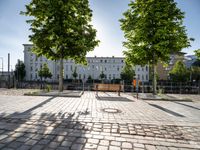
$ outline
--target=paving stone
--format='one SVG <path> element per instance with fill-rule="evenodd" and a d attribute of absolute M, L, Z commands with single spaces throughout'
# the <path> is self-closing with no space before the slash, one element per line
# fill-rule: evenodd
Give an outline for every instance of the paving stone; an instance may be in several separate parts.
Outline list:
<path fill-rule="evenodd" d="M 24 144 L 29 145 L 34 145 L 39 141 L 35 140 L 31 140 L 33 139 L 29 140 Z"/>
<path fill-rule="evenodd" d="M 112 150 L 121 150 L 121 148 L 116 146 L 109 146 L 109 149 Z"/>
<path fill-rule="evenodd" d="M 18 150 L 28 150 L 32 147 L 29 145 L 23 145 L 20 147 L 16 149 Z"/>
<path fill-rule="evenodd" d="M 114 146 L 121 146 L 121 142 L 111 141 L 110 144 Z"/>
<path fill-rule="evenodd" d="M 8 147 L 16 149 L 22 145 L 24 143 L 15 141 L 13 142 L 11 142 L 8 146 Z"/>
<path fill-rule="evenodd" d="M 72 144 L 72 142 L 70 141 L 63 141 L 61 145 L 62 146 L 66 147 L 70 147 Z"/>
<path fill-rule="evenodd" d="M 76 141 L 76 143 L 82 143 L 80 144 L 86 143 L 87 139 L 85 138 L 78 138 Z"/>
<path fill-rule="evenodd" d="M 98 144 L 99 142 L 99 140 L 97 139 L 88 139 L 88 143 Z"/>
<path fill-rule="evenodd" d="M 108 146 L 109 145 L 109 141 L 107 140 L 100 140 L 100 141 L 99 145 Z"/>
<path fill-rule="evenodd" d="M 135 147 L 140 148 L 144 148 L 144 144 L 134 143 L 134 149 Z"/>
<path fill-rule="evenodd" d="M 81 150 L 83 148 L 83 144 L 73 144 L 71 148 L 71 149 L 76 150 Z"/>
<path fill-rule="evenodd" d="M 30 149 L 33 150 L 42 150 L 44 146 L 45 145 L 35 145 Z"/>
<path fill-rule="evenodd" d="M 50 142 L 48 146 L 50 148 L 57 148 L 58 147 L 60 143 L 56 142 Z"/>
<path fill-rule="evenodd" d="M 145 145 L 145 148 L 148 150 L 156 150 L 156 147 L 152 145 Z"/>
<path fill-rule="evenodd" d="M 97 150 L 108 150 L 108 147 L 106 146 L 98 146 Z"/>
<path fill-rule="evenodd" d="M 90 143 L 86 143 L 85 146 L 86 149 L 96 149 L 97 147 L 97 145 L 95 144 Z"/>
<path fill-rule="evenodd" d="M 131 149 L 132 148 L 132 144 L 127 142 L 123 142 L 122 144 L 122 148 L 126 148 Z"/>

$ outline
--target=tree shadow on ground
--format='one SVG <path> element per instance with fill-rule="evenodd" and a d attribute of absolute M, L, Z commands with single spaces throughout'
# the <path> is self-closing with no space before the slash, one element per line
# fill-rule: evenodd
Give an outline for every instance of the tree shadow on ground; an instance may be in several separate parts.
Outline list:
<path fill-rule="evenodd" d="M 84 145 L 83 144 L 86 140 L 86 133 L 91 129 L 90 125 L 86 122 L 82 123 L 77 119 L 81 115 L 86 115 L 90 113 L 88 110 L 82 112 L 72 113 L 66 113 L 60 112 L 56 114 L 52 113 L 44 113 L 37 115 L 32 114 L 33 111 L 39 108 L 52 101 L 56 97 L 51 97 L 43 102 L 21 113 L 16 112 L 10 115 L 4 114 L 0 114 L 0 134 L 1 132 L 0 141 L 0 149 L 4 148 L 23 149 L 29 149 L 34 148 L 38 150 L 41 149 L 82 149 Z"/>

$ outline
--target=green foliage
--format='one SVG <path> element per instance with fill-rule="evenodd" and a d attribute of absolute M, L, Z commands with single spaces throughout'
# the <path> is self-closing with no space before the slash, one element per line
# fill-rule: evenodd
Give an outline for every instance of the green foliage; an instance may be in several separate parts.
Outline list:
<path fill-rule="evenodd" d="M 189 80 L 189 72 L 182 61 L 177 61 L 173 68 L 169 73 L 170 74 L 170 78 L 174 81 L 181 82 L 185 82 Z"/>
<path fill-rule="evenodd" d="M 32 50 L 35 53 L 39 56 L 43 55 L 49 59 L 54 60 L 61 60 L 60 63 L 59 90 L 62 91 L 63 89 L 63 76 L 62 72 L 63 66 L 63 59 L 70 59 L 75 60 L 76 63 L 87 64 L 86 57 L 87 52 L 91 51 L 98 45 L 99 41 L 95 39 L 96 37 L 96 31 L 90 23 L 92 18 L 92 11 L 89 7 L 89 0 L 32 0 L 26 7 L 26 11 L 20 13 L 23 15 L 29 16 L 32 18 L 26 22 L 31 24 L 31 28 L 30 29 L 33 34 L 29 36 L 32 43 L 33 41 L 34 46 Z"/>
<path fill-rule="evenodd" d="M 91 75 L 89 75 L 87 80 L 92 80 L 92 79 Z"/>
<path fill-rule="evenodd" d="M 134 0 L 136 1 L 131 1 L 129 5 L 129 9 L 123 14 L 124 18 L 120 20 L 121 24 L 121 28 L 124 32 L 124 35 L 126 40 L 123 44 L 126 49 L 124 53 L 126 60 L 129 64 L 142 65 L 149 64 L 153 66 L 153 93 L 156 94 L 156 69 L 155 65 L 160 61 L 168 63 L 170 58 L 170 53 L 175 52 L 181 51 L 181 49 L 190 46 L 190 40 L 194 40 L 188 38 L 186 32 L 185 26 L 183 26 L 183 22 L 184 14 L 177 6 L 176 2 L 173 0 Z"/>
<path fill-rule="evenodd" d="M 43 65 L 39 71 L 38 70 L 38 74 L 41 79 L 44 78 L 46 81 L 47 78 L 51 78 L 52 76 L 52 74 L 49 69 L 46 63 L 44 64 Z"/>
<path fill-rule="evenodd" d="M 129 5 L 130 8 L 124 14 L 125 18 L 120 20 L 121 24 L 121 28 L 124 32 L 124 35 L 127 41 L 123 43 L 127 51 L 124 51 L 127 61 L 133 64 L 139 64 L 144 65 L 148 63 L 153 64 L 157 64 L 158 60 L 160 60 L 164 62 L 168 62 L 170 58 L 170 53 L 175 52 L 181 51 L 181 49 L 190 46 L 190 41 L 187 37 L 186 30 L 183 24 L 184 13 L 180 9 L 176 7 L 176 3 L 172 0 L 166 0 L 162 1 L 154 0 L 135 0 L 134 2 L 132 1 Z"/>
<path fill-rule="evenodd" d="M 194 79 L 196 81 L 200 81 L 200 66 L 192 66 L 190 70 L 190 74 L 192 82 Z"/>
<path fill-rule="evenodd" d="M 49 92 L 52 90 L 52 86 L 51 85 L 47 85 L 46 87 L 46 91 Z"/>
<path fill-rule="evenodd" d="M 127 81 L 125 82 L 131 83 L 134 78 L 135 74 L 135 72 L 132 66 L 126 63 L 120 75 L 121 79 Z"/>
<path fill-rule="evenodd" d="M 77 68 L 76 66 L 72 74 L 73 77 L 76 81 L 77 76 L 78 76 L 77 72 Z"/>
<path fill-rule="evenodd" d="M 193 62 L 190 68 L 190 77 L 191 81 L 200 81 L 200 59 L 198 59 L 194 62 Z"/>
<path fill-rule="evenodd" d="M 26 74 L 25 67 L 24 63 L 22 62 L 24 61 L 18 60 L 17 64 L 15 66 L 15 72 L 14 70 L 15 77 L 18 81 L 22 81 L 24 78 Z"/>
<path fill-rule="evenodd" d="M 105 77 L 106 77 L 103 71 L 101 71 L 101 74 L 99 76 L 102 81 Z"/>
<path fill-rule="evenodd" d="M 198 57 L 196 58 L 200 60 L 200 49 L 196 50 L 195 51 L 195 55 Z"/>

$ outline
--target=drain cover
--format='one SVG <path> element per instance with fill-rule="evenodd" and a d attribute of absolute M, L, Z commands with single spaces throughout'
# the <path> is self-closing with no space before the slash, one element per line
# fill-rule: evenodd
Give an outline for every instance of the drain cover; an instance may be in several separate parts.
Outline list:
<path fill-rule="evenodd" d="M 121 111 L 117 109 L 113 108 L 106 108 L 102 109 L 103 112 L 112 113 L 120 113 Z"/>

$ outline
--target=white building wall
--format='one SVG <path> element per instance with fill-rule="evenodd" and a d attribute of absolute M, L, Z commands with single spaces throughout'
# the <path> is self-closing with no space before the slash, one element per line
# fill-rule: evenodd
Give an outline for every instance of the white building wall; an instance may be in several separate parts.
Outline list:
<path fill-rule="evenodd" d="M 120 78 L 120 74 L 123 68 L 124 64 L 124 57 L 87 57 L 88 65 L 86 66 L 75 64 L 73 60 L 65 60 L 64 63 L 64 79 L 73 79 L 72 74 L 76 66 L 77 68 L 77 72 L 78 76 L 77 79 L 82 79 L 85 77 L 86 80 L 90 75 L 93 79 L 99 79 L 99 75 L 101 74 L 102 70 L 106 76 L 106 79 L 118 79 Z M 32 47 L 32 44 L 24 44 L 24 60 L 26 71 L 26 80 L 30 81 L 33 80 L 39 80 L 38 71 L 42 65 L 42 64 L 47 63 L 50 70 L 52 74 L 53 75 L 51 79 L 47 79 L 53 81 L 58 81 L 59 73 L 59 61 L 54 61 L 48 60 L 44 57 L 38 57 L 30 51 Z M 137 76 L 139 80 L 144 81 L 149 81 L 149 69 L 148 65 L 140 67 L 138 64 L 135 68 L 136 78 Z"/>

